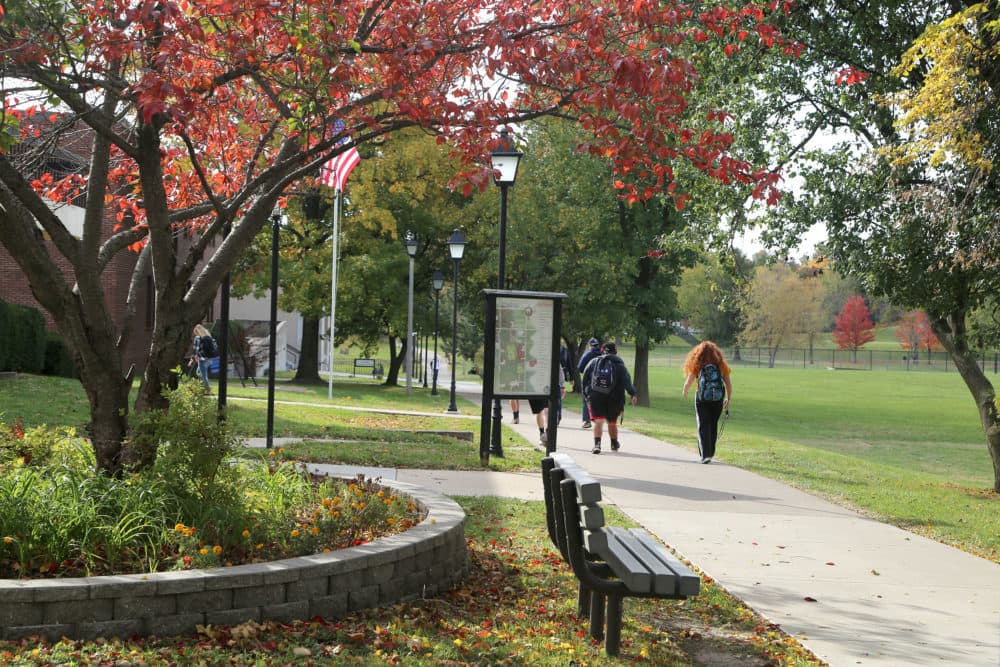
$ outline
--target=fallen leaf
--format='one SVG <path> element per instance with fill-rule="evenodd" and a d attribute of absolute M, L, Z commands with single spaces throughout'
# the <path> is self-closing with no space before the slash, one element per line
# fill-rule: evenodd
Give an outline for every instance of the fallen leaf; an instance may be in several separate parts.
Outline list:
<path fill-rule="evenodd" d="M 829 566 L 833 566 L 836 564 L 833 562 L 826 562 L 825 564 Z"/>
<path fill-rule="evenodd" d="M 871 573 L 876 576 L 880 576 L 880 574 L 877 570 L 873 569 L 872 568 Z"/>
<path fill-rule="evenodd" d="M 294 656 L 303 657 L 308 657 L 312 655 L 311 650 L 305 647 L 294 647 L 292 651 Z"/>
<path fill-rule="evenodd" d="M 805 596 L 804 599 L 805 601 L 810 602 L 817 602 L 817 600 L 816 599 L 809 596 Z"/>

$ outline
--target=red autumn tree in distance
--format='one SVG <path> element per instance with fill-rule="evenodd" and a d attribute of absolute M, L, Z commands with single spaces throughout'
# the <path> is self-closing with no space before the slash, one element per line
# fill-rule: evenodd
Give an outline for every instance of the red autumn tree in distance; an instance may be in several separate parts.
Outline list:
<path fill-rule="evenodd" d="M 839 349 L 856 352 L 869 342 L 873 341 L 875 337 L 873 330 L 874 326 L 868 309 L 860 295 L 855 295 L 847 300 L 841 312 L 835 316 L 835 324 L 833 332 L 833 338 Z"/>
<path fill-rule="evenodd" d="M 468 169 L 455 183 L 467 194 L 489 182 L 486 158 L 498 126 L 552 114 L 581 124 L 590 134 L 582 149 L 612 159 L 623 198 L 636 202 L 664 192 L 682 207 L 687 196 L 675 187 L 674 164 L 684 161 L 726 183 L 751 185 L 754 196 L 774 202 L 777 174 L 741 159 L 727 126 L 732 120 L 724 109 L 689 110 L 686 98 L 697 80 L 696 61 L 705 43 L 722 43 L 710 52 L 731 54 L 742 48 L 778 48 L 793 56 L 801 47 L 780 37 L 772 19 L 788 11 L 790 1 L 681 3 L 673 0 L 520 0 L 376 1 L 272 0 L 25 0 L 0 7 L 0 45 L 4 107 L 0 130 L 0 239 L 25 272 L 37 301 L 49 312 L 72 351 L 90 402 L 89 434 L 101 469 L 115 473 L 124 463 L 148 464 L 151 453 L 130 451 L 125 443 L 133 371 L 123 363 L 121 351 L 138 324 L 135 317 L 116 327 L 102 301 L 100 275 L 118 252 L 139 253 L 127 311 L 134 314 L 142 276 L 151 271 L 155 295 L 153 327 L 135 410 L 163 406 L 161 388 L 189 345 L 192 326 L 205 313 L 226 273 L 294 185 L 311 186 L 319 165 L 351 147 L 383 139 L 400 129 L 419 125 L 453 147 Z M 37 172 L 44 152 L 81 127 L 90 133 L 90 164 L 72 174 Z M 69 234 L 48 202 L 87 201 L 82 234 Z M 116 234 L 104 238 L 100 222 L 108 215 L 118 218 Z M 177 253 L 176 237 L 191 237 L 190 252 Z M 72 275 L 58 270 L 51 251 L 72 267 Z M 50 246 L 35 232 L 40 225 Z"/>
<path fill-rule="evenodd" d="M 927 361 L 931 360 L 931 351 L 944 349 L 933 331 L 925 311 L 917 310 L 906 313 L 901 319 L 896 328 L 896 336 L 902 348 L 912 352 L 912 359 L 915 363 L 919 357 L 919 350 L 923 347 L 927 352 Z"/>

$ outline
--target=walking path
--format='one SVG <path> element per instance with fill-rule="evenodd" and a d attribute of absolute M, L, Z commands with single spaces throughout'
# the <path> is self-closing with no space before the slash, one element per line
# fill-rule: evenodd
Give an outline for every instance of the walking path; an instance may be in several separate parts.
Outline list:
<path fill-rule="evenodd" d="M 592 455 L 592 430 L 583 430 L 573 410 L 566 412 L 558 434 L 557 450 L 568 453 L 601 482 L 605 498 L 672 547 L 748 605 L 791 634 L 833 667 L 853 665 L 893 667 L 939 665 L 970 667 L 1000 667 L 1000 565 L 860 515 L 787 486 L 716 460 L 708 465 L 700 464 L 694 452 L 622 429 L 622 451 L 610 453 L 605 433 L 603 455 Z M 325 469 L 351 475 L 357 472 L 414 483 L 449 495 L 490 495 L 542 500 L 542 484 L 538 473 L 372 469 L 332 466 Z M 525 408 L 519 425 L 511 425 L 508 412 L 503 422 L 534 443 L 539 439 L 533 416 Z M 458 406 L 463 415 L 479 415 L 479 409 L 464 401 Z M 465 398 L 478 402 L 477 388 L 462 387 Z M 725 442 L 721 442 L 720 455 L 725 458 Z"/>

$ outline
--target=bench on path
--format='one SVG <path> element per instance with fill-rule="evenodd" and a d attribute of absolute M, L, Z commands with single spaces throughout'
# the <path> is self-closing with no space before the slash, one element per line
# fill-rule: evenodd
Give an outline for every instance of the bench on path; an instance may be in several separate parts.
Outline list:
<path fill-rule="evenodd" d="M 700 578 L 661 544 L 655 536 L 642 529 L 629 529 L 605 525 L 600 483 L 566 454 L 554 452 L 541 461 L 548 531 L 551 540 L 579 580 L 578 611 L 580 616 L 589 616 L 591 637 L 598 641 L 604 640 L 606 653 L 611 656 L 618 655 L 620 647 L 623 597 L 685 599 L 700 592 Z"/>

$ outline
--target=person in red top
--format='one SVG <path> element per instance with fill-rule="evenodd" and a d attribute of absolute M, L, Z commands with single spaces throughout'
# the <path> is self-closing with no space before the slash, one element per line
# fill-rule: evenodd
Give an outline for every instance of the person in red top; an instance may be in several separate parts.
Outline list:
<path fill-rule="evenodd" d="M 689 389 L 694 383 L 698 383 L 695 403 L 699 450 L 702 464 L 710 463 L 715 454 L 716 444 L 718 437 L 718 422 L 724 410 L 728 411 L 732 392 L 731 371 L 719 347 L 711 341 L 703 341 L 691 349 L 683 365 L 683 372 L 686 376 L 682 391 L 683 396 L 687 397 Z"/>

